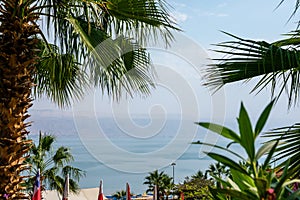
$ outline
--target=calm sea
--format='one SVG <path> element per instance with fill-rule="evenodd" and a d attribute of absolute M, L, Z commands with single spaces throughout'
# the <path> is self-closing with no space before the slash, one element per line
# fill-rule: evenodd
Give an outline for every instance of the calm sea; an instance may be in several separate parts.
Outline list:
<path fill-rule="evenodd" d="M 31 131 L 30 137 L 37 141 L 39 130 L 56 136 L 57 140 L 56 146 L 65 146 L 70 147 L 75 159 L 73 165 L 85 171 L 87 176 L 80 180 L 80 184 L 81 188 L 90 188 L 99 186 L 99 180 L 103 178 L 104 186 L 104 193 L 108 195 L 120 190 L 125 190 L 125 185 L 127 181 L 130 185 L 131 189 L 134 193 L 142 193 L 148 188 L 143 183 L 145 177 L 148 173 L 157 169 L 173 176 L 173 168 L 170 164 L 175 162 L 174 171 L 175 183 L 182 182 L 186 176 L 190 176 L 194 174 L 199 170 L 205 171 L 209 165 L 214 162 L 210 158 L 204 155 L 200 145 L 190 145 L 190 142 L 197 141 L 218 142 L 218 144 L 226 144 L 229 142 L 207 134 L 206 130 L 200 128 L 191 121 L 182 122 L 182 120 L 176 119 L 167 120 L 160 124 L 163 126 L 155 130 L 148 124 L 160 122 L 154 122 L 147 119 L 138 119 L 132 120 L 133 123 L 127 126 L 128 121 L 120 122 L 116 123 L 115 119 L 99 118 L 96 126 L 101 129 L 96 129 L 93 121 L 88 117 L 84 117 L 79 119 L 75 119 L 71 116 L 67 117 L 53 116 L 40 116 L 31 118 L 34 122 L 30 129 Z M 183 129 L 184 133 L 176 131 L 187 124 L 189 127 Z M 130 133 L 130 128 L 134 129 L 134 133 Z M 154 130 L 152 134 L 149 129 Z M 193 134 L 188 131 L 195 131 Z M 239 148 L 235 151 L 241 151 Z M 208 151 L 211 149 L 203 149 Z M 132 124 L 137 128 L 132 127 Z"/>

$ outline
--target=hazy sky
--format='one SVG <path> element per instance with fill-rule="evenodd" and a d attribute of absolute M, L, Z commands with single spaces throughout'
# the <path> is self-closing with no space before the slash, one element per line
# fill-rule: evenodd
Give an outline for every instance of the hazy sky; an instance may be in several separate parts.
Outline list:
<path fill-rule="evenodd" d="M 281 34 L 284 34 L 296 28 L 296 23 L 299 18 L 298 15 L 288 21 L 294 8 L 295 1 L 287 0 L 278 8 L 276 8 L 280 1 L 268 0 L 261 1 L 257 0 L 249 1 L 225 0 L 201 0 L 203 1 L 195 0 L 187 1 L 181 0 L 169 1 L 175 9 L 174 16 L 176 16 L 185 34 L 197 42 L 207 51 L 211 58 L 215 56 L 214 52 L 207 50 L 215 48 L 211 44 L 227 41 L 233 39 L 220 32 L 220 30 L 225 31 L 244 38 L 263 40 L 271 42 L 283 38 Z M 256 96 L 253 94 L 249 94 L 256 80 L 247 84 L 238 83 L 229 85 L 225 87 L 226 105 L 226 111 L 228 118 L 233 119 L 237 114 L 238 108 L 241 100 L 245 102 L 246 106 L 253 117 L 257 119 L 258 115 L 270 99 L 270 90 L 264 91 Z M 289 121 L 293 123 L 300 120 L 299 107 L 287 111 L 286 96 L 284 95 L 276 106 L 270 118 L 282 118 L 283 123 Z"/>
<path fill-rule="evenodd" d="M 265 0 L 240 1 L 236 0 L 169 0 L 168 3 L 174 8 L 170 10 L 183 32 L 178 34 L 177 40 L 170 48 L 165 49 L 161 46 L 150 46 L 150 51 L 154 65 L 158 75 L 157 84 L 157 89 L 152 92 L 152 96 L 146 99 L 123 99 L 117 104 L 110 102 L 106 97 L 102 97 L 98 91 L 90 93 L 88 99 L 74 105 L 74 108 L 61 111 L 45 100 L 37 100 L 31 111 L 42 110 L 49 110 L 43 114 L 56 115 L 70 115 L 75 108 L 77 114 L 90 115 L 91 110 L 101 117 L 133 117 L 141 115 L 162 117 L 178 115 L 190 118 L 194 121 L 208 119 L 235 119 L 241 101 L 244 102 L 253 119 L 257 119 L 258 115 L 270 100 L 270 91 L 266 90 L 257 95 L 249 93 L 254 85 L 255 81 L 246 84 L 238 83 L 227 86 L 211 97 L 211 91 L 201 85 L 205 82 L 203 68 L 209 63 L 208 59 L 216 56 L 210 49 L 215 48 L 211 45 L 233 39 L 219 31 L 222 30 L 245 38 L 272 41 L 282 38 L 281 34 L 287 33 L 296 27 L 297 16 L 288 21 L 293 10 L 295 1 L 287 1 L 276 9 L 276 5 L 281 1 Z M 287 110 L 286 96 L 283 96 L 272 112 L 271 118 L 276 119 L 280 118 L 282 125 L 292 124 L 300 120 L 298 107 Z"/>

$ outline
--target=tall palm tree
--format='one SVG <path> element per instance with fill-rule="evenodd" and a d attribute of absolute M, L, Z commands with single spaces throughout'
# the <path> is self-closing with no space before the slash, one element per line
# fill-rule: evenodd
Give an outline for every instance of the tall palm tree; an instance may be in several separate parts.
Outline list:
<path fill-rule="evenodd" d="M 84 176 L 84 172 L 78 168 L 72 166 L 71 163 L 74 159 L 69 148 L 62 146 L 54 150 L 53 146 L 55 141 L 55 137 L 51 135 L 43 135 L 41 131 L 39 135 L 39 140 L 37 144 L 33 144 L 26 162 L 31 165 L 29 172 L 29 177 L 26 181 L 26 187 L 27 191 L 32 192 L 35 179 L 38 170 L 40 170 L 41 184 L 42 188 L 42 192 L 47 189 L 50 190 L 56 190 L 60 194 L 62 194 L 64 189 L 64 183 L 66 175 L 69 174 L 70 177 L 69 182 L 70 191 L 75 193 L 79 191 L 79 186 L 78 184 L 80 177 Z"/>
<path fill-rule="evenodd" d="M 168 175 L 163 172 L 165 171 L 158 172 L 158 170 L 156 170 L 154 171 L 149 173 L 149 175 L 145 177 L 145 180 L 143 184 L 148 185 L 148 188 L 146 192 L 153 192 L 156 185 L 157 189 L 157 197 L 155 198 L 159 199 L 165 195 L 168 195 L 165 193 L 169 193 L 170 187 L 172 188 L 173 184 L 172 181 L 173 179 Z"/>
<path fill-rule="evenodd" d="M 60 106 L 72 104 L 72 99 L 78 100 L 89 86 L 97 86 L 114 98 L 118 98 L 124 92 L 132 96 L 136 92 L 147 95 L 152 85 L 152 76 L 148 54 L 142 45 L 149 40 L 156 40 L 158 36 L 165 38 L 168 44 L 172 39 L 171 30 L 176 28 L 169 16 L 164 0 L 101 0 L 97 1 L 83 0 L 58 1 L 54 0 L 2 0 L 0 4 L 0 105 L 0 198 L 8 195 L 10 199 L 26 197 L 19 191 L 25 189 L 20 186 L 24 179 L 19 174 L 28 167 L 22 163 L 26 159 L 22 156 L 29 151 L 31 141 L 26 140 L 27 128 L 30 124 L 27 120 L 29 116 L 28 109 L 32 104 L 32 91 L 37 97 L 45 95 Z M 41 28 L 40 24 L 46 25 Z M 49 41 L 53 41 L 52 45 Z"/>
<path fill-rule="evenodd" d="M 166 197 L 166 200 L 168 200 L 169 195 L 172 194 L 174 195 L 174 189 L 173 178 L 169 176 L 166 173 L 163 177 L 162 182 L 163 187 L 162 187 L 164 196 Z"/>
<path fill-rule="evenodd" d="M 126 191 L 124 190 L 120 190 L 122 191 L 116 191 L 113 195 L 113 197 L 117 199 L 117 200 L 121 200 L 124 199 L 125 195 L 126 197 Z"/>
<path fill-rule="evenodd" d="M 200 170 L 198 170 L 195 174 L 190 177 L 193 179 L 206 179 L 207 177 L 206 178 L 206 173 L 204 173 Z"/>
<path fill-rule="evenodd" d="M 225 178 L 229 176 L 229 171 L 228 167 L 227 167 L 221 163 L 219 162 L 217 162 L 213 164 L 210 164 L 208 168 L 205 172 L 205 173 L 204 177 L 207 178 L 209 174 L 212 177 L 216 177 L 220 179 Z M 221 184 L 219 183 L 221 182 L 216 181 L 216 186 L 219 188 Z"/>
<path fill-rule="evenodd" d="M 218 89 L 224 85 L 242 80 L 247 81 L 255 77 L 259 77 L 258 81 L 251 92 L 255 91 L 259 92 L 268 86 L 271 86 L 271 95 L 279 98 L 284 91 L 288 96 L 288 106 L 296 105 L 299 101 L 300 93 L 300 49 L 300 26 L 295 30 L 285 35 L 287 38 L 270 43 L 265 41 L 258 41 L 241 38 L 231 34 L 225 33 L 234 38 L 232 41 L 224 42 L 216 45 L 217 47 L 216 52 L 223 54 L 221 59 L 214 59 L 217 63 L 210 66 L 207 70 L 206 85 L 214 89 Z M 284 155 L 291 155 L 291 161 L 289 170 L 292 177 L 300 177 L 300 175 L 299 165 L 300 156 L 299 151 L 293 151 L 299 147 L 298 143 L 292 141 L 300 141 L 300 129 L 298 124 L 274 130 L 270 135 L 277 135 L 277 138 L 289 143 L 279 143 L 277 150 L 276 161 L 279 160 L 280 166 L 285 166 L 288 161 Z M 298 10 L 300 2 L 296 1 L 295 9 L 292 15 L 293 17 Z M 285 138 L 282 136 L 288 134 L 290 134 Z M 279 3 L 282 4 L 284 0 Z"/>

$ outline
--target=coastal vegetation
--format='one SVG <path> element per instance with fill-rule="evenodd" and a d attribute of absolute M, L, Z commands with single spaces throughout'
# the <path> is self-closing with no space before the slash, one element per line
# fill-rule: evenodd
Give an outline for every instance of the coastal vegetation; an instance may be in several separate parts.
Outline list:
<path fill-rule="evenodd" d="M 300 66 L 299 60 L 300 54 L 299 48 L 300 34 L 299 25 L 295 29 L 285 35 L 285 39 L 272 42 L 250 40 L 239 37 L 229 33 L 225 33 L 233 38 L 233 40 L 217 44 L 215 51 L 222 54 L 220 59 L 214 59 L 217 63 L 208 67 L 207 72 L 208 73 L 205 85 L 213 89 L 218 89 L 227 84 L 244 80 L 248 82 L 251 79 L 257 77 L 258 81 L 251 92 L 259 92 L 270 87 L 271 97 L 276 97 L 276 102 L 285 92 L 286 94 L 289 110 L 298 105 L 300 88 L 299 70 Z M 295 142 L 300 140 L 300 130 L 298 122 L 297 124 L 286 125 L 286 127 L 274 127 L 274 130 L 269 132 L 267 135 L 276 137 L 282 141 L 286 141 L 278 144 L 274 158 L 277 162 L 281 162 L 282 169 L 290 161 L 288 172 L 292 177 L 296 178 L 300 177 L 299 163 L 300 157 L 299 151 L 295 151 L 299 148 L 299 143 Z M 292 14 L 291 18 L 296 16 L 300 3 L 297 0 L 294 12 Z M 288 162 L 286 155 L 292 155 L 291 159 Z M 283 0 L 280 4 L 285 2 Z"/>
<path fill-rule="evenodd" d="M 117 200 L 122 200 L 126 198 L 126 191 L 124 190 L 119 190 L 121 191 L 116 191 L 112 196 Z"/>
<path fill-rule="evenodd" d="M 145 179 L 144 184 L 149 186 L 146 192 L 154 192 L 156 186 L 156 199 L 164 199 L 165 196 L 167 200 L 168 198 L 168 197 L 174 189 L 173 178 L 171 177 L 163 171 L 160 172 L 157 170 L 154 171 L 149 173 L 149 175 L 145 177 Z"/>
<path fill-rule="evenodd" d="M 217 162 L 215 163 L 210 164 L 208 168 L 205 172 L 205 178 L 212 177 L 216 177 L 213 179 L 214 178 L 209 178 L 215 183 L 213 184 L 217 187 L 221 187 L 221 183 L 215 180 L 223 179 L 221 178 L 225 179 L 230 176 L 230 171 L 228 167 L 225 165 L 219 162 Z"/>
<path fill-rule="evenodd" d="M 270 87 L 272 98 L 276 97 L 274 101 L 268 105 L 260 117 L 254 129 L 253 128 L 243 104 L 241 106 L 238 122 L 240 134 L 238 134 L 223 126 L 211 123 L 197 123 L 201 126 L 215 132 L 232 141 L 227 147 L 215 146 L 217 148 L 227 152 L 239 159 L 238 163 L 228 157 L 215 153 L 207 152 L 207 155 L 230 169 L 229 176 L 226 180 L 216 176 L 212 176 L 220 183 L 215 187 L 209 188 L 215 199 L 299 199 L 300 191 L 297 186 L 300 182 L 299 153 L 299 148 L 300 132 L 299 123 L 280 128 L 277 127 L 262 135 L 271 139 L 263 145 L 256 152 L 255 143 L 256 138 L 260 133 L 273 105 L 281 96 L 285 91 L 287 95 L 288 108 L 292 109 L 293 106 L 297 106 L 299 101 L 300 82 L 299 75 L 299 40 L 300 36 L 299 25 L 296 29 L 285 35 L 286 39 L 279 40 L 274 42 L 258 41 L 242 38 L 229 33 L 223 32 L 232 37 L 232 41 L 225 42 L 217 44 L 215 51 L 221 54 L 219 58 L 213 60 L 216 62 L 208 67 L 205 85 L 216 90 L 227 84 L 243 80 L 248 81 L 256 76 L 258 81 L 251 92 L 257 91 L 259 92 Z M 244 158 L 229 149 L 230 145 L 239 145 L 247 153 L 247 158 Z M 296 1 L 295 9 L 292 14 L 291 18 L 295 17 L 300 5 L 299 1 Z M 265 154 L 267 155 L 264 161 L 259 159 Z M 281 0 L 279 6 L 286 1 Z M 213 146 L 213 144 L 201 144 Z"/>
<path fill-rule="evenodd" d="M 275 168 L 271 167 L 271 160 L 278 144 L 280 140 L 268 141 L 258 148 L 256 146 L 256 140 L 260 135 L 271 111 L 274 101 L 272 101 L 264 110 L 259 117 L 254 127 L 250 120 L 248 113 L 242 103 L 237 121 L 239 133 L 234 132 L 229 128 L 213 123 L 199 122 L 197 124 L 216 133 L 230 141 L 226 148 L 224 147 L 207 143 L 199 143 L 203 145 L 213 146 L 225 152 L 221 153 L 205 152 L 211 158 L 229 168 L 229 176 L 224 179 L 222 177 L 213 175 L 212 176 L 219 184 L 215 187 L 210 187 L 210 191 L 214 199 L 224 200 L 227 199 L 237 200 L 248 199 L 255 199 L 259 200 L 264 199 L 276 199 L 280 200 L 287 199 L 297 199 L 300 194 L 300 190 L 293 191 L 293 186 L 300 183 L 300 179 L 294 179 L 287 173 L 289 165 L 289 160 L 283 168 Z M 229 148 L 233 145 L 238 145 L 244 152 L 248 156 L 242 157 L 242 152 L 237 153 Z M 228 154 L 230 156 L 224 156 Z M 267 156 L 263 159 L 261 158 Z"/>
<path fill-rule="evenodd" d="M 210 200 L 214 199 L 211 196 L 209 189 L 210 186 L 213 186 L 214 183 L 212 179 L 208 179 L 208 178 L 203 172 L 199 170 L 198 172 L 190 177 L 186 177 L 183 183 L 179 183 L 176 187 L 176 193 L 179 197 L 182 192 L 184 195 L 184 199 L 188 200 L 201 199 Z"/>
<path fill-rule="evenodd" d="M 61 195 L 63 194 L 65 181 L 65 177 L 69 174 L 69 186 L 70 192 L 76 193 L 79 192 L 79 184 L 80 178 L 84 176 L 85 172 L 78 168 L 72 166 L 72 162 L 74 159 L 69 148 L 64 146 L 54 148 L 55 142 L 55 137 L 51 135 L 47 135 L 40 132 L 39 135 L 39 140 L 37 144 L 33 143 L 29 153 L 29 155 L 25 162 L 30 166 L 28 173 L 29 178 L 27 178 L 25 184 L 26 190 L 29 194 L 33 193 L 34 188 L 33 188 L 36 177 L 38 170 L 40 171 L 40 175 L 41 189 L 42 193 L 46 190 L 55 190 Z"/>
<path fill-rule="evenodd" d="M 53 136 L 40 134 L 38 144 L 34 144 L 27 136 L 30 116 L 27 110 L 32 106 L 34 98 L 47 97 L 61 107 L 68 106 L 80 99 L 90 87 L 97 87 L 114 99 L 119 99 L 123 93 L 133 97 L 137 94 L 143 96 L 148 95 L 154 84 L 154 74 L 151 68 L 149 56 L 144 46 L 147 42 L 162 37 L 167 45 L 173 40 L 171 30 L 179 30 L 170 18 L 164 0 L 102 0 L 98 1 L 84 0 L 59 1 L 47 0 L 3 0 L 0 4 L 0 155 L 0 198 L 17 199 L 26 198 L 24 191 L 32 192 L 34 177 L 39 169 L 41 174 L 42 189 L 54 189 L 62 194 L 64 177 L 67 173 L 71 176 L 70 189 L 75 193 L 78 189 L 78 182 L 84 173 L 79 169 L 69 164 L 74 159 L 68 147 L 60 147 L 53 152 L 52 146 L 55 140 Z M 198 125 L 215 132 L 231 141 L 226 147 L 206 143 L 196 142 L 199 144 L 211 146 L 228 153 L 235 158 L 212 152 L 206 152 L 208 156 L 215 160 L 216 164 L 212 164 L 205 174 L 199 172 L 179 185 L 175 186 L 171 177 L 163 172 L 156 170 L 145 177 L 145 184 L 152 193 L 157 186 L 157 199 L 168 198 L 169 194 L 183 192 L 187 199 L 260 199 L 299 199 L 300 190 L 294 186 L 300 182 L 300 156 L 299 152 L 300 132 L 300 123 L 268 131 L 263 136 L 272 138 L 257 149 L 256 140 L 261 134 L 272 108 L 276 104 L 274 100 L 266 107 L 253 127 L 245 107 L 241 104 L 238 120 L 239 133 L 237 133 L 224 126 L 208 122 L 199 122 Z M 216 52 L 227 55 L 209 67 L 206 86 L 217 89 L 227 84 L 256 77 L 261 77 L 252 91 L 259 91 L 270 86 L 272 97 L 280 98 L 283 93 L 287 92 L 289 109 L 298 104 L 300 91 L 299 58 L 300 31 L 299 26 L 286 35 L 287 39 L 272 42 L 249 40 L 227 33 L 234 40 L 216 45 Z M 236 144 L 243 149 L 246 157 L 241 156 L 229 148 Z M 124 195 L 124 190 L 115 194 L 121 199 Z M 293 15 L 297 13 L 300 4 L 298 0 Z M 30 177 L 26 180 L 23 175 L 28 170 Z"/>
<path fill-rule="evenodd" d="M 21 186 L 25 179 L 20 174 L 26 170 L 25 157 L 30 150 L 31 141 L 26 139 L 28 132 L 27 128 L 30 124 L 28 110 L 32 105 L 34 98 L 45 96 L 60 106 L 72 105 L 73 101 L 79 100 L 90 87 L 98 87 L 114 99 L 118 99 L 122 93 L 132 96 L 136 94 L 148 95 L 153 84 L 153 75 L 150 65 L 150 61 L 147 51 L 143 46 L 149 41 L 154 41 L 161 36 L 168 45 L 172 39 L 171 29 L 178 30 L 167 12 L 166 3 L 162 0 L 107 0 L 103 1 L 79 0 L 64 1 L 44 0 L 3 0 L 0 4 L 0 101 L 0 152 L 1 156 L 0 171 L 0 198 L 18 199 L 27 198 L 22 191 L 27 188 Z"/>

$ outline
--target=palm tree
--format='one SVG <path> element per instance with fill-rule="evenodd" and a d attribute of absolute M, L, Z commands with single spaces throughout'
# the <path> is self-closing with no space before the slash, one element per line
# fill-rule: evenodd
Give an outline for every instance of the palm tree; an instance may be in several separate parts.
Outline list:
<path fill-rule="evenodd" d="M 66 175 L 69 174 L 70 177 L 69 182 L 70 191 L 76 193 L 79 191 L 79 187 L 78 183 L 80 178 L 86 174 L 78 168 L 74 167 L 70 165 L 74 159 L 69 148 L 62 146 L 54 150 L 53 147 L 55 141 L 55 137 L 51 135 L 45 135 L 40 132 L 38 144 L 33 144 L 32 148 L 31 148 L 29 156 L 25 162 L 31 165 L 29 172 L 29 177 L 26 181 L 26 188 L 28 192 L 33 192 L 33 187 L 36 175 L 38 170 L 40 170 L 41 181 L 42 191 L 47 190 L 56 190 L 60 194 L 62 194 L 64 189 L 64 183 Z"/>
<path fill-rule="evenodd" d="M 279 128 L 266 133 L 266 134 L 263 136 L 272 138 L 271 141 L 273 141 L 280 140 L 282 143 L 278 145 L 276 157 L 273 160 L 275 163 L 279 161 L 278 167 L 282 168 L 288 163 L 289 163 L 288 172 L 288 176 L 292 178 L 298 178 L 299 180 L 300 174 L 300 157 L 299 153 L 300 145 L 300 123 L 296 123 L 296 124 L 291 126 Z M 288 160 L 285 158 L 289 158 Z"/>
<path fill-rule="evenodd" d="M 124 190 L 120 190 L 122 191 L 116 191 L 114 195 L 113 193 L 113 197 L 117 199 L 118 200 L 122 200 L 126 195 L 126 191 Z"/>
<path fill-rule="evenodd" d="M 229 171 L 228 167 L 227 167 L 221 163 L 219 162 L 218 162 L 214 164 L 210 164 L 208 169 L 205 172 L 204 178 L 205 177 L 206 178 L 208 177 L 208 173 L 211 177 L 217 177 L 219 179 L 225 178 L 229 176 Z M 218 181 L 216 181 L 216 185 L 219 189 L 221 185 L 222 184 Z"/>
<path fill-rule="evenodd" d="M 214 89 L 218 89 L 224 85 L 243 80 L 247 81 L 255 77 L 259 77 L 258 81 L 251 92 L 257 91 L 259 92 L 268 86 L 271 86 L 271 95 L 279 98 L 284 91 L 288 96 L 288 104 L 290 109 L 293 104 L 296 105 L 299 100 L 300 90 L 300 53 L 299 49 L 300 41 L 300 26 L 295 30 L 286 35 L 288 38 L 270 43 L 265 41 L 257 41 L 238 37 L 228 33 L 225 33 L 234 38 L 234 40 L 218 44 L 216 52 L 224 54 L 221 59 L 213 59 L 217 62 L 209 67 L 205 85 Z M 298 143 L 292 141 L 300 141 L 300 129 L 298 124 L 273 130 L 269 135 L 278 136 L 277 138 L 289 143 L 279 143 L 275 160 L 280 162 L 279 167 L 285 166 L 288 162 L 287 157 L 281 155 L 290 155 L 290 175 L 294 178 L 300 176 L 299 165 L 300 156 L 299 151 L 295 152 L 294 150 L 299 148 Z M 300 6 L 300 2 L 297 0 L 294 12 L 291 17 L 294 17 Z M 285 134 L 289 134 L 288 136 L 279 138 Z M 279 5 L 285 1 L 282 0 Z"/>
<path fill-rule="evenodd" d="M 183 183 L 179 183 L 177 186 L 177 194 L 179 194 L 183 193 L 184 195 L 184 199 L 192 200 L 193 199 L 212 199 L 209 191 L 209 187 L 212 186 L 213 186 L 213 181 L 211 180 L 206 179 L 205 175 L 200 169 L 198 172 L 190 177 L 185 177 L 185 179 Z"/>
<path fill-rule="evenodd" d="M 164 195 L 168 195 L 169 191 L 173 188 L 172 178 L 168 175 L 163 172 L 165 171 L 163 171 L 159 173 L 158 170 L 156 170 L 154 171 L 149 173 L 149 175 L 145 177 L 145 180 L 143 184 L 148 185 L 148 188 L 146 192 L 153 192 L 156 185 L 157 189 L 157 197 L 155 198 L 159 199 L 163 197 Z"/>
<path fill-rule="evenodd" d="M 168 200 L 168 196 L 172 193 L 173 196 L 174 194 L 174 189 L 173 178 L 169 176 L 166 174 L 165 174 L 162 180 L 163 189 L 163 193 L 166 198 L 166 200 Z"/>
<path fill-rule="evenodd" d="M 25 154 L 29 151 L 31 141 L 26 140 L 27 128 L 30 124 L 27 120 L 29 116 L 28 110 L 32 103 L 32 92 L 37 97 L 44 95 L 61 106 L 72 104 L 72 99 L 77 100 L 81 98 L 83 93 L 91 86 L 101 87 L 102 91 L 117 99 L 124 92 L 132 96 L 137 92 L 141 94 L 148 94 L 153 84 L 149 57 L 143 46 L 148 40 L 154 40 L 158 37 L 163 37 L 168 44 L 172 39 L 171 29 L 177 29 L 170 18 L 166 8 L 166 3 L 162 0 L 101 0 L 97 1 L 85 0 L 58 1 L 54 0 L 3 0 L 0 4 L 0 100 L 0 151 L 1 155 L 0 174 L 0 198 L 7 195 L 11 199 L 25 197 L 20 191 L 24 189 L 20 185 L 24 180 L 19 174 L 27 168 L 23 163 Z M 46 25 L 42 29 L 40 24 Z M 48 41 L 53 40 L 53 45 Z"/>
<path fill-rule="evenodd" d="M 206 172 L 205 174 L 200 170 L 198 170 L 195 174 L 190 177 L 193 179 L 206 179 L 207 177 L 206 176 Z"/>

